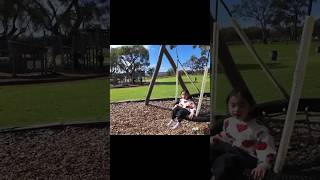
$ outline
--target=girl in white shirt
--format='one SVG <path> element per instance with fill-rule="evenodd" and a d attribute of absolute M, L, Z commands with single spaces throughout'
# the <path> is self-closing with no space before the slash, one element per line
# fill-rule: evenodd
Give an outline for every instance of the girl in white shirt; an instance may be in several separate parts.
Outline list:
<path fill-rule="evenodd" d="M 174 126 L 170 129 L 175 129 L 179 127 L 181 123 L 182 120 L 188 117 L 189 118 L 191 119 L 194 115 L 196 111 L 196 106 L 194 102 L 190 99 L 190 95 L 186 91 L 182 91 L 180 100 L 176 102 L 175 106 L 172 109 L 172 118 L 168 124 L 166 125 L 169 126 L 173 125 Z"/>
<path fill-rule="evenodd" d="M 249 101 L 249 93 L 241 90 L 233 90 L 228 97 L 227 100 L 228 109 L 231 117 L 224 120 L 223 129 L 220 133 L 210 138 L 211 150 L 210 148 L 211 154 L 212 172 L 215 180 L 226 179 L 241 179 L 244 169 L 252 169 L 250 174 L 255 180 L 263 179 L 267 170 L 270 169 L 275 156 L 275 149 L 273 139 L 266 127 L 257 123 L 255 118 L 252 115 L 254 103 Z"/>

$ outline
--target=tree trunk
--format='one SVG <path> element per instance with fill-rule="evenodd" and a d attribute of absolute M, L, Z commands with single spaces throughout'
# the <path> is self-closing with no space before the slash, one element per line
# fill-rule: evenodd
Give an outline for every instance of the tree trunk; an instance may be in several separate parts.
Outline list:
<path fill-rule="evenodd" d="M 266 26 L 261 23 L 263 25 L 261 26 L 262 32 L 262 38 L 263 44 L 267 44 L 268 40 L 267 42 L 267 33 Z"/>
<path fill-rule="evenodd" d="M 134 76 L 134 74 L 132 72 L 130 75 L 131 77 L 131 81 L 133 85 L 135 83 L 134 79 L 135 81 Z"/>
<path fill-rule="evenodd" d="M 297 30 L 298 32 L 297 28 L 298 18 L 298 14 L 295 14 L 294 27 L 294 40 L 297 41 L 298 39 L 298 33 Z"/>

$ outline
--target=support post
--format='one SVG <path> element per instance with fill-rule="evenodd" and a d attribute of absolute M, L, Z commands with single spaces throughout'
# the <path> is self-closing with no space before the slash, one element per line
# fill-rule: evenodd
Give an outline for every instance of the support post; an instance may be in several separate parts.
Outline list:
<path fill-rule="evenodd" d="M 179 75 L 179 70 L 176 70 L 176 86 L 175 97 L 175 101 L 179 100 L 178 99 L 179 89 L 178 91 L 179 87 L 179 77 L 178 79 Z"/>
<path fill-rule="evenodd" d="M 306 65 L 307 60 L 309 53 L 309 49 L 310 47 L 314 23 L 315 22 L 313 17 L 307 16 L 305 22 L 301 39 L 297 61 L 294 76 L 291 94 L 286 117 L 285 123 L 282 134 L 279 149 L 278 151 L 274 168 L 274 173 L 278 173 L 281 171 L 285 161 L 288 150 L 288 148 L 290 141 L 292 132 L 294 127 L 294 123 L 296 118 L 296 114 L 300 99 L 304 80 Z"/>
<path fill-rule="evenodd" d="M 210 47 L 210 51 L 211 71 L 211 77 L 210 90 L 211 88 L 210 94 L 211 92 L 210 99 L 211 108 L 210 121 L 210 128 L 214 128 L 213 127 L 215 123 L 216 110 L 217 98 L 215 97 L 217 94 L 217 86 L 218 64 L 218 58 L 219 38 L 219 29 L 218 25 L 217 20 L 214 21 L 212 17 L 213 23 L 213 36 L 212 41 Z M 217 6 L 216 9 L 218 9 L 219 1 L 217 1 L 216 6 Z M 216 10 L 216 14 L 218 11 L 219 10 Z"/>
<path fill-rule="evenodd" d="M 199 99 L 196 111 L 196 116 L 198 116 L 200 112 L 203 99 L 203 97 L 205 89 L 206 80 L 208 71 L 208 69 L 209 68 L 205 67 L 204 73 L 202 81 L 201 90 Z"/>
<path fill-rule="evenodd" d="M 255 101 L 250 91 L 242 77 L 235 64 L 227 45 L 224 43 L 223 39 L 224 38 L 220 36 L 218 40 L 219 40 L 218 56 L 221 64 L 223 66 L 225 75 L 227 76 L 228 80 L 231 84 L 233 88 L 238 88 L 248 92 L 249 94 L 249 99 L 248 100 L 254 103 L 255 103 Z"/>
<path fill-rule="evenodd" d="M 149 86 L 147 94 L 145 101 L 145 105 L 148 105 L 149 103 L 150 98 L 155 82 L 156 79 L 159 72 L 159 71 L 161 64 L 163 56 L 164 50 L 164 45 L 161 45 L 160 48 L 160 50 L 157 62 L 156 67 L 154 72 L 150 83 Z"/>

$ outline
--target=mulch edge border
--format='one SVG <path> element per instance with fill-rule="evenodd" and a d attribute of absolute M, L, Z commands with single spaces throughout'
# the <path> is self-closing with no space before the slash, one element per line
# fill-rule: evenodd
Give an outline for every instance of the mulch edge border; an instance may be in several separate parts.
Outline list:
<path fill-rule="evenodd" d="M 64 123 L 58 123 L 46 124 L 38 125 L 23 127 L 17 127 L 0 129 L 0 134 L 5 133 L 10 133 L 26 131 L 42 129 L 55 129 L 64 128 L 68 126 L 79 127 L 94 127 L 99 128 L 110 127 L 110 121 L 98 121 L 94 122 L 82 122 Z"/>
<path fill-rule="evenodd" d="M 124 103 L 139 102 L 143 102 L 146 100 L 142 99 L 144 100 L 130 100 L 120 101 L 114 102 L 110 102 L 110 104 L 119 104 Z M 151 99 L 148 101 L 164 101 L 173 100 L 176 98 L 172 97 L 174 98 L 161 98 Z M 198 93 L 194 94 L 191 94 L 192 97 L 197 96 L 200 94 Z M 204 96 L 206 96 L 210 95 L 210 93 L 204 93 Z"/>
<path fill-rule="evenodd" d="M 30 80 L 12 81 L 10 81 L 0 82 L 0 86 L 11 85 L 19 85 L 34 84 L 49 83 L 60 82 L 71 81 L 82 80 L 89 79 L 100 78 L 105 77 L 107 81 L 107 76 L 105 75 L 92 75 L 94 76 L 77 77 L 67 77 L 63 78 L 47 79 L 39 79 L 33 80 L 35 79 Z"/>

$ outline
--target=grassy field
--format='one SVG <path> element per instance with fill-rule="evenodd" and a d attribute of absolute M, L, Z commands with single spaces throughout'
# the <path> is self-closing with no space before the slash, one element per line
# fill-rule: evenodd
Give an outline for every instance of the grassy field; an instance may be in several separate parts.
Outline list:
<path fill-rule="evenodd" d="M 230 50 L 240 72 L 245 80 L 257 103 L 260 103 L 274 100 L 283 99 L 281 95 L 258 65 L 246 48 L 242 45 L 232 45 L 234 46 L 229 46 Z M 267 64 L 276 78 L 287 91 L 290 94 L 295 66 L 297 58 L 298 43 L 288 43 L 290 44 L 278 43 L 265 45 L 263 44 L 257 44 L 255 47 L 258 53 Z M 315 51 L 316 47 L 320 45 L 320 42 L 313 42 L 311 46 L 309 59 L 308 59 L 305 79 L 303 89 L 302 96 L 310 98 L 313 97 L 320 97 L 320 57 Z M 223 72 L 218 74 L 217 111 L 220 113 L 226 112 L 225 100 L 229 91 L 232 89 Z M 271 61 L 269 55 L 272 50 L 278 50 L 278 61 Z"/>
<path fill-rule="evenodd" d="M 121 88 L 115 88 L 110 90 L 111 95 L 110 93 L 111 102 L 123 101 L 128 100 L 141 100 L 145 98 L 148 90 L 148 86 L 139 86 L 141 87 Z M 158 77 L 152 93 L 151 98 L 151 99 L 175 97 L 176 78 L 174 77 Z M 198 92 L 192 85 L 188 79 L 184 76 L 183 75 L 183 79 L 186 84 L 187 88 L 189 89 L 190 93 L 196 93 Z M 200 91 L 201 87 L 202 75 L 190 75 L 190 79 L 194 80 L 195 76 L 197 78 L 197 82 L 195 84 L 199 89 Z M 210 84 L 209 77 L 208 77 L 206 81 L 206 87 L 205 92 L 210 92 L 209 89 L 210 89 L 209 82 Z M 179 92 L 181 91 L 181 87 L 179 85 Z"/>
<path fill-rule="evenodd" d="M 107 95 L 107 81 L 104 79 L 93 79 L 89 80 L 73 81 L 58 83 L 39 84 L 29 85 L 5 86 L 0 86 L 0 128 L 15 127 L 21 127 L 29 125 L 40 124 L 65 122 L 100 121 L 106 120 L 108 115 L 107 110 L 109 106 L 106 99 Z"/>
<path fill-rule="evenodd" d="M 233 45 L 229 47 L 240 72 L 244 78 L 257 103 L 267 102 L 284 98 L 281 95 L 268 78 L 246 48 L 242 45 Z M 299 44 L 295 42 L 290 42 L 287 44 L 283 43 L 263 44 L 256 44 L 254 45 L 258 53 L 267 64 L 276 78 L 289 94 L 292 86 L 293 74 L 297 58 L 297 52 Z M 310 57 L 308 60 L 307 68 L 302 95 L 304 97 L 320 97 L 320 55 L 316 53 L 316 47 L 320 46 L 320 42 L 313 42 L 310 51 Z M 148 87 L 146 85 L 141 87 L 129 88 L 111 89 L 111 102 L 127 100 L 137 100 L 144 99 L 146 95 Z M 174 97 L 175 91 L 175 77 L 159 78 L 152 94 L 152 98 L 159 98 Z M 218 73 L 217 102 L 217 109 L 218 113 L 225 113 L 226 109 L 225 100 L 227 95 L 230 91 L 231 87 L 227 79 L 223 73 Z M 278 50 L 278 61 L 271 61 L 269 55 L 272 50 Z M 186 84 L 193 94 L 195 91 L 191 84 Z M 207 78 L 206 92 L 209 92 L 209 78 Z M 197 78 L 199 82 L 196 86 L 200 87 L 201 77 L 200 74 Z M 185 81 L 187 82 L 186 78 L 184 77 Z"/>

